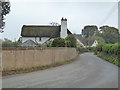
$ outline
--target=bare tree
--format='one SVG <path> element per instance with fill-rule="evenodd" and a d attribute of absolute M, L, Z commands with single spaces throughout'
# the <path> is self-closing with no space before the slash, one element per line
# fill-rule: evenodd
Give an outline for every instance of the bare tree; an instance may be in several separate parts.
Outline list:
<path fill-rule="evenodd" d="M 55 22 L 50 22 L 50 25 L 53 26 L 59 26 L 59 23 Z"/>

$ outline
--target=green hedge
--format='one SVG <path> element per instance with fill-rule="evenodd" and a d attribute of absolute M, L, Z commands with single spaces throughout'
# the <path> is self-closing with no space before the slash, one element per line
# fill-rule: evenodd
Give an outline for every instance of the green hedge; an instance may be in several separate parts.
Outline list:
<path fill-rule="evenodd" d="M 102 44 L 104 43 L 97 45 L 96 47 L 96 51 L 99 52 L 103 52 L 109 54 L 113 54 L 117 55 L 118 53 L 119 51 L 120 53 L 120 44 Z"/>
<path fill-rule="evenodd" d="M 118 48 L 120 48 L 120 44 L 107 44 L 102 47 L 102 51 L 108 54 L 113 54 L 117 55 L 118 53 L 119 51 L 120 53 L 120 49 Z"/>
<path fill-rule="evenodd" d="M 109 62 L 113 63 L 114 64 L 120 67 L 120 62 L 119 61 L 120 59 L 119 59 L 119 53 L 120 53 L 120 44 L 104 44 L 104 45 L 98 45 L 99 46 L 99 49 L 98 50 L 97 49 L 95 53 L 97 56 Z M 98 47 L 95 47 L 98 48 Z M 101 49 L 100 48 L 101 48 Z M 99 50 L 100 49 L 100 50 Z"/>
<path fill-rule="evenodd" d="M 52 47 L 65 47 L 65 40 L 62 38 L 55 38 L 52 43 Z"/>
<path fill-rule="evenodd" d="M 76 37 L 75 39 L 74 35 L 70 35 L 68 36 L 64 39 L 59 37 L 54 39 L 51 46 L 54 47 L 76 47 Z"/>
<path fill-rule="evenodd" d="M 106 44 L 102 43 L 99 43 L 96 47 L 96 51 L 102 52 L 102 47 Z"/>

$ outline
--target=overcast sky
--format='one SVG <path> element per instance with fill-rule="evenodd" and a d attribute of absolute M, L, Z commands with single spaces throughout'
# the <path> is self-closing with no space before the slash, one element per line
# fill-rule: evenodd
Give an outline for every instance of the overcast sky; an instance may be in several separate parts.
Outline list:
<path fill-rule="evenodd" d="M 81 29 L 86 25 L 97 25 L 98 27 L 104 25 L 114 26 L 114 27 L 118 28 L 118 9 L 117 2 L 39 2 L 35 0 L 25 0 L 20 2 L 19 0 L 11 0 L 11 12 L 6 17 L 6 27 L 4 31 L 3 38 L 8 38 L 14 41 L 16 38 L 16 40 L 20 37 L 21 29 L 21 28 L 24 24 L 29 25 L 39 25 L 48 24 L 51 22 L 58 22 L 60 25 L 61 18 L 64 17 L 68 19 L 68 29 L 73 33 L 81 33 Z"/>

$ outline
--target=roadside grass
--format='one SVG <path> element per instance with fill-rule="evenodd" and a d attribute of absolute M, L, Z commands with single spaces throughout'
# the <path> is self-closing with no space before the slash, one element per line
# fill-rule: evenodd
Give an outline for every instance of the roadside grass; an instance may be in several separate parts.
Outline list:
<path fill-rule="evenodd" d="M 116 55 L 109 54 L 101 53 L 97 53 L 97 56 L 107 61 L 116 65 L 120 67 L 120 62 L 118 61 L 120 61 L 118 56 Z"/>
<path fill-rule="evenodd" d="M 36 71 L 43 70 L 50 68 L 59 66 L 72 63 L 73 62 L 77 60 L 78 54 L 76 57 L 70 60 L 68 60 L 61 62 L 56 63 L 49 65 L 42 66 L 38 66 L 30 68 L 23 69 L 21 68 L 22 69 L 10 70 L 3 70 L 2 72 L 2 76 L 12 75 L 17 74 L 25 73 L 32 72 Z"/>

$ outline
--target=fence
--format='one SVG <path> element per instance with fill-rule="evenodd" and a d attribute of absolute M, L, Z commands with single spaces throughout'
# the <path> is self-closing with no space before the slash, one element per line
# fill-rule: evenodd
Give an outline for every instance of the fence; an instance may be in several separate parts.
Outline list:
<path fill-rule="evenodd" d="M 62 48 L 50 48 L 37 50 L 33 49 L 35 50 L 18 50 L 20 49 L 16 50 L 18 49 L 14 50 L 16 49 L 10 50 L 3 50 L 2 53 L 2 64 L 3 70 L 8 70 L 23 69 L 34 67 L 39 66 L 48 65 L 63 61 L 69 60 L 75 57 L 76 55 L 77 57 L 77 52 L 75 48 L 66 48 L 62 47 L 64 48 L 60 47 Z"/>

